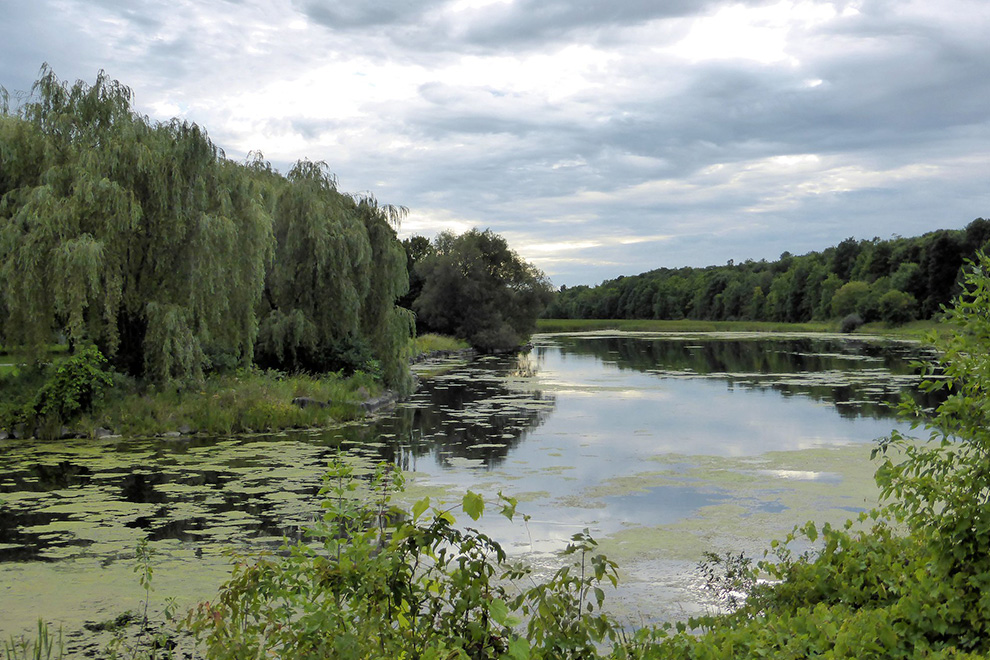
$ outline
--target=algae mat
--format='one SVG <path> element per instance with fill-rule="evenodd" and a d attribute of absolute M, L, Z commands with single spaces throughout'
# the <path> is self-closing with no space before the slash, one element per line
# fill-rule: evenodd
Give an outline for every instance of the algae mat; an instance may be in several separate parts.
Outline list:
<path fill-rule="evenodd" d="M 333 430 L 238 438 L 114 439 L 34 443 L 3 441 L 0 453 L 0 635 L 29 630 L 40 615 L 69 631 L 138 608 L 143 596 L 134 573 L 136 544 L 146 537 L 157 554 L 152 608 L 174 595 L 182 607 L 212 597 L 227 571 L 226 547 L 249 552 L 277 549 L 284 539 L 296 539 L 318 509 L 317 495 L 326 464 L 339 451 L 365 469 L 379 460 L 395 464 L 409 473 L 407 502 L 426 495 L 455 502 L 467 488 L 493 497 L 500 491 L 517 497 L 530 522 L 511 524 L 492 514 L 477 524 L 546 575 L 560 565 L 559 553 L 573 534 L 587 527 L 608 554 L 621 562 L 624 583 L 612 605 L 632 622 L 680 617 L 708 607 L 695 566 L 703 550 L 761 553 L 770 541 L 809 519 L 837 523 L 876 503 L 869 454 L 872 440 L 899 427 L 893 409 L 901 395 L 918 396 L 910 362 L 925 355 L 908 343 L 813 337 L 678 335 L 621 336 L 613 333 L 582 337 L 537 336 L 532 351 L 518 356 L 479 359 L 434 376 L 389 415 Z"/>

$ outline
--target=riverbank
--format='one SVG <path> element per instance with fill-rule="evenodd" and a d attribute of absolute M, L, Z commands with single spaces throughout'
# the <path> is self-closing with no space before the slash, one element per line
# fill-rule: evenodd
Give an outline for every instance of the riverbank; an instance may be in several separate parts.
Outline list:
<path fill-rule="evenodd" d="M 289 374 L 272 370 L 242 369 L 231 373 L 211 375 L 198 385 L 175 383 L 164 386 L 141 386 L 132 379 L 116 374 L 105 400 L 94 410 L 66 424 L 27 423 L 17 420 L 16 407 L 25 405 L 44 381 L 44 372 L 33 373 L 22 365 L 22 376 L 15 371 L 0 375 L 5 391 L 0 399 L 0 439 L 36 436 L 55 438 L 104 437 L 108 436 L 141 437 L 163 436 L 180 438 L 198 435 L 219 436 L 300 429 L 326 428 L 360 419 L 394 404 L 399 399 L 395 392 L 385 390 L 380 380 L 373 374 L 360 371 L 348 376 L 338 373 L 316 374 Z M 436 335 L 425 335 L 410 341 L 409 354 L 417 378 L 428 377 L 448 363 L 468 357 L 471 351 L 464 341 Z"/>
<path fill-rule="evenodd" d="M 778 333 L 839 333 L 838 321 L 798 323 L 786 323 L 747 321 L 710 321 L 685 319 L 680 320 L 622 319 L 537 319 L 537 331 L 545 333 L 560 332 L 585 332 L 611 330 L 631 332 L 755 332 Z M 888 336 L 907 339 L 921 339 L 930 332 L 936 330 L 939 324 L 933 320 L 911 322 L 893 327 L 882 323 L 872 323 L 861 326 L 853 335 Z"/>

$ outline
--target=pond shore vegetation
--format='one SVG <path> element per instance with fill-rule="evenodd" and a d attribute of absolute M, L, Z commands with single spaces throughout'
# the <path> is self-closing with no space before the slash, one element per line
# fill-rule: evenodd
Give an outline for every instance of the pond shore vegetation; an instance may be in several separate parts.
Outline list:
<path fill-rule="evenodd" d="M 877 481 L 886 503 L 837 527 L 810 521 L 769 546 L 763 559 L 708 553 L 699 569 L 726 610 L 678 622 L 636 626 L 608 614 L 608 590 L 619 580 L 618 566 L 602 554 L 586 531 L 573 536 L 558 570 L 546 579 L 534 580 L 528 568 L 510 560 L 498 542 L 474 530 L 455 527 L 455 514 L 476 520 L 486 512 L 525 519 L 510 496 L 488 501 L 469 491 L 454 504 L 422 499 L 407 508 L 395 507 L 391 497 L 403 487 L 403 475 L 389 464 L 363 476 L 342 456 L 333 462 L 322 492 L 321 514 L 302 540 L 275 554 L 234 557 L 233 575 L 216 596 L 188 612 L 180 626 L 195 651 L 211 659 L 273 656 L 291 660 L 323 658 L 542 659 L 875 658 L 985 658 L 990 651 L 990 516 L 984 503 L 990 494 L 990 427 L 986 405 L 990 294 L 990 259 L 981 254 L 946 316 L 944 333 L 931 335 L 939 357 L 925 372 L 924 388 L 945 391 L 945 400 L 932 412 L 906 401 L 903 412 L 927 430 L 928 437 L 916 440 L 895 434 L 876 445 Z M 159 649 L 140 657 L 165 657 Z"/>
<path fill-rule="evenodd" d="M 49 437 L 110 427 L 114 433 L 141 434 L 191 428 L 211 433 L 275 430 L 351 419 L 361 412 L 355 393 L 371 396 L 383 386 L 401 396 L 411 392 L 415 312 L 396 304 L 409 290 L 407 255 L 396 233 L 406 208 L 380 204 L 371 194 L 343 194 L 326 163 L 300 160 L 283 176 L 255 152 L 243 164 L 229 161 L 201 127 L 178 119 L 155 123 L 133 111 L 132 90 L 100 73 L 94 83 L 65 84 L 45 65 L 30 94 L 14 106 L 5 92 L 0 105 L 0 343 L 11 351 L 10 362 L 0 359 L 0 433 Z M 549 283 L 491 231 L 439 236 L 432 258 L 446 261 L 416 281 L 428 301 L 412 300 L 422 317 L 436 320 L 440 294 L 458 291 L 459 278 L 475 287 L 457 294 L 467 316 L 455 324 L 435 324 L 481 348 L 507 350 L 524 342 L 549 294 Z M 498 301 L 483 311 L 465 305 L 470 298 Z M 293 406 L 292 399 L 316 400 L 321 406 Z"/>

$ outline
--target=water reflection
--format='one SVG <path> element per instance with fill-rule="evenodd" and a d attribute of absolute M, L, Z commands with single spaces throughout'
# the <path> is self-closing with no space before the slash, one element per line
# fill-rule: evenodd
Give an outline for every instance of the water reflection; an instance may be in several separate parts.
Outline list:
<path fill-rule="evenodd" d="M 894 410 L 906 394 L 929 408 L 937 403 L 936 394 L 920 392 L 917 388 L 918 374 L 917 362 L 931 355 L 915 343 L 831 336 L 770 336 L 698 334 L 643 337 L 639 336 L 557 336 L 537 349 L 542 353 L 560 352 L 562 356 L 591 356 L 605 364 L 667 378 L 702 377 L 723 381 L 730 391 L 735 387 L 774 390 L 786 396 L 798 395 L 834 405 L 840 416 L 848 418 L 867 417 L 886 420 L 896 416 Z"/>
<path fill-rule="evenodd" d="M 394 414 L 371 426 L 360 428 L 351 427 L 330 433 L 329 438 L 334 441 L 367 446 L 371 443 L 380 444 L 379 456 L 407 471 L 416 471 L 422 459 L 443 468 L 480 468 L 491 470 L 499 467 L 513 450 L 550 417 L 555 407 L 555 395 L 540 390 L 512 387 L 513 383 L 532 379 L 539 369 L 537 362 L 528 352 L 517 356 L 483 358 L 455 371 L 430 379 L 407 401 L 400 404 Z"/>
<path fill-rule="evenodd" d="M 0 561 L 50 560 L 92 555 L 112 556 L 140 536 L 206 546 L 233 543 L 275 546 L 286 536 L 295 537 L 315 513 L 315 497 L 328 462 L 339 451 L 366 463 L 386 460 L 418 475 L 422 483 L 459 491 L 484 488 L 524 495 L 533 518 L 526 542 L 517 530 L 513 542 L 548 548 L 590 523 L 602 534 L 630 524 L 655 524 L 725 500 L 725 493 L 684 480 L 608 489 L 648 469 L 651 461 L 674 454 L 684 458 L 663 465 L 668 475 L 695 464 L 693 456 L 748 457 L 770 452 L 867 442 L 891 430 L 893 402 L 917 380 L 910 362 L 920 355 L 911 345 L 811 338 L 583 337 L 539 337 L 534 351 L 515 357 L 486 358 L 427 380 L 414 396 L 377 421 L 324 432 L 305 432 L 258 437 L 39 442 L 7 441 L 0 455 Z M 776 481 L 832 480 L 836 477 L 813 470 L 765 472 Z"/>
<path fill-rule="evenodd" d="M 424 459 L 437 468 L 495 469 L 554 409 L 554 396 L 509 388 L 506 381 L 533 376 L 528 356 L 482 360 L 431 380 L 392 414 L 371 423 L 351 425 L 329 432 L 310 432 L 235 438 L 139 439 L 128 440 L 6 441 L 0 453 L 0 562 L 33 560 L 52 561 L 90 555 L 114 556 L 139 537 L 205 545 L 246 543 L 261 547 L 276 547 L 285 537 L 298 538 L 317 510 L 316 496 L 328 463 L 339 451 L 369 464 L 385 459 L 411 471 Z"/>

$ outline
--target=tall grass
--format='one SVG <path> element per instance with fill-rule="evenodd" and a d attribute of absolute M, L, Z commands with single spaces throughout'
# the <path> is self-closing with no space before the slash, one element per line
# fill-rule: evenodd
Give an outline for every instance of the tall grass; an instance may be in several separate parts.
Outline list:
<path fill-rule="evenodd" d="M 64 643 L 61 629 L 56 637 L 52 636 L 43 620 L 39 619 L 36 639 L 29 639 L 22 636 L 16 638 L 12 636 L 3 642 L 2 650 L 4 660 L 60 660 L 64 655 Z"/>
<path fill-rule="evenodd" d="M 278 372 L 244 371 L 236 374 L 210 377 L 200 387 L 172 386 L 136 391 L 116 396 L 99 412 L 82 418 L 76 426 L 83 430 L 105 426 L 126 436 L 146 436 L 165 431 L 188 430 L 213 435 L 327 426 L 363 416 L 360 402 L 381 393 L 382 387 L 372 376 L 359 372 L 349 377 L 333 373 L 319 376 L 299 374 L 289 375 Z M 292 402 L 300 396 L 326 405 L 299 406 Z"/>
<path fill-rule="evenodd" d="M 419 336 L 412 340 L 411 345 L 411 356 L 414 357 L 421 354 L 439 351 L 455 351 L 470 348 L 470 345 L 464 340 L 448 336 L 431 333 L 427 333 Z"/>

